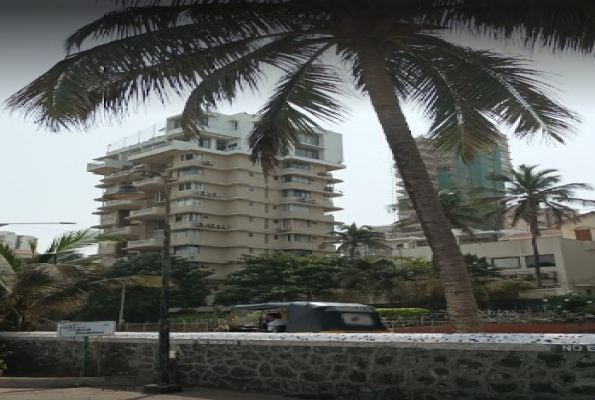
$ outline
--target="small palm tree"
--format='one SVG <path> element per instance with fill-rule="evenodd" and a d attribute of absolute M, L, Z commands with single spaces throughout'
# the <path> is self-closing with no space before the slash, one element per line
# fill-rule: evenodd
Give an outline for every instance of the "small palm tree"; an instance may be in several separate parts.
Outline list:
<path fill-rule="evenodd" d="M 354 222 L 350 225 L 341 225 L 335 230 L 329 233 L 333 238 L 326 241 L 321 245 L 321 249 L 331 245 L 338 245 L 337 252 L 347 254 L 350 259 L 354 259 L 356 255 L 359 255 L 361 247 L 365 246 L 369 249 L 382 250 L 389 250 L 392 248 L 384 243 L 385 238 L 383 233 L 374 231 L 370 226 L 364 225 L 358 227 Z"/>
<path fill-rule="evenodd" d="M 502 182 L 506 185 L 504 190 L 495 192 L 493 196 L 486 196 L 486 200 L 499 203 L 499 207 L 495 216 L 500 223 L 506 218 L 511 216 L 511 222 L 513 226 L 522 221 L 527 222 L 531 234 L 537 288 L 542 288 L 542 282 L 537 239 L 540 235 L 538 217 L 542 211 L 552 215 L 555 223 L 560 223 L 565 220 L 576 221 L 580 220 L 575 210 L 567 204 L 578 204 L 584 206 L 595 206 L 595 201 L 575 197 L 575 191 L 580 190 L 594 190 L 590 185 L 583 183 L 560 184 L 562 178 L 557 169 L 538 169 L 538 166 L 521 165 L 512 171 L 511 176 L 499 175 L 491 176 L 492 180 Z"/>
<path fill-rule="evenodd" d="M 108 267 L 97 262 L 94 258 L 82 256 L 78 251 L 96 243 L 115 240 L 116 238 L 104 236 L 90 230 L 83 230 L 63 234 L 55 239 L 44 253 L 36 253 L 36 242 L 31 243 L 32 258 L 26 259 L 18 257 L 13 249 L 4 244 L 0 244 L 0 255 L 5 262 L 0 267 L 0 314 L 3 324 L 13 329 L 22 330 L 33 329 L 40 319 L 57 314 L 62 315 L 73 313 L 83 307 L 91 290 L 99 288 L 120 288 L 124 285 L 133 286 L 159 287 L 161 283 L 160 277 L 150 276 L 132 276 L 120 278 L 106 279 L 101 276 L 101 271 Z"/>

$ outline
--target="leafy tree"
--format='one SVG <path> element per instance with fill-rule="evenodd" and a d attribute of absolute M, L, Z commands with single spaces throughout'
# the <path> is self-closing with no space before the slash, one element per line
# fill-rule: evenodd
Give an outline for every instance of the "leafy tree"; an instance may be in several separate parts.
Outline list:
<path fill-rule="evenodd" d="M 368 94 L 431 248 L 436 254 L 450 313 L 457 331 L 479 331 L 481 324 L 464 262 L 402 111 L 401 102 L 417 102 L 431 121 L 429 136 L 442 148 L 456 151 L 467 161 L 497 142 L 499 126 L 506 125 L 520 138 L 541 134 L 561 142 L 572 129 L 574 115 L 546 96 L 546 86 L 539 84 L 540 73 L 526 68 L 525 61 L 457 45 L 440 34 L 449 29 L 511 38 L 513 33 L 529 46 L 538 41 L 557 48 L 579 49 L 588 52 L 593 45 L 592 23 L 593 3 L 578 0 L 565 7 L 555 0 L 490 2 L 475 0 L 380 0 L 362 1 L 340 0 L 211 0 L 175 1 L 164 7 L 156 0 L 121 0 L 131 8 L 114 11 L 80 29 L 65 41 L 69 56 L 8 100 L 9 109 L 21 109 L 49 129 L 84 128 L 103 115 L 122 117 L 130 111 L 127 106 L 146 102 L 153 92 L 165 103 L 170 90 L 178 94 L 191 90 L 181 121 L 186 132 L 200 135 L 204 112 L 222 102 L 233 102 L 242 89 L 258 90 L 269 69 L 279 69 L 283 73 L 268 102 L 258 113 L 259 119 L 249 138 L 253 160 L 259 160 L 267 173 L 276 165 L 278 155 L 297 143 L 301 133 L 310 134 L 321 127 L 316 120 L 339 121 L 345 113 L 336 96 L 344 93 L 343 80 L 347 78 L 356 90 Z M 89 38 L 101 41 L 95 47 L 86 45 Z M 529 4 L 542 12 L 536 14 Z"/>
<path fill-rule="evenodd" d="M 354 259 L 355 256 L 360 254 L 359 250 L 363 245 L 370 249 L 379 249 L 383 250 L 390 249 L 390 247 L 384 243 L 385 238 L 383 233 L 373 231 L 371 227 L 366 225 L 363 225 L 359 227 L 354 223 L 350 225 L 340 225 L 337 230 L 330 232 L 332 239 L 327 240 L 321 247 L 325 247 L 329 245 L 339 245 L 337 248 L 337 252 L 347 254 L 350 259 Z"/>
<path fill-rule="evenodd" d="M 215 303 L 225 305 L 274 301 L 293 301 L 318 299 L 331 294 L 331 289 L 338 287 L 331 279 L 338 270 L 336 257 L 300 256 L 284 252 L 262 254 L 253 256 L 249 255 L 243 256 L 241 260 L 244 265 L 243 269 L 229 275 L 225 283 L 226 287 L 216 295 Z"/>
<path fill-rule="evenodd" d="M 524 291 L 530 290 L 535 288 L 535 285 L 531 282 L 525 280 L 513 278 L 515 279 L 500 279 L 489 282 L 485 285 L 485 289 L 491 300 L 500 300 L 504 299 L 506 300 L 518 298 L 520 293 Z"/>
<path fill-rule="evenodd" d="M 374 259 L 370 258 L 366 259 L 356 258 L 351 258 L 340 263 L 341 270 L 334 275 L 333 279 L 342 288 L 355 290 L 369 297 L 369 302 L 374 303 L 378 297 L 384 296 L 391 291 L 394 285 L 394 279 L 398 278 L 400 270 L 397 267 L 395 262 L 386 258 Z"/>
<path fill-rule="evenodd" d="M 212 273 L 205 268 L 179 257 L 171 256 L 171 278 L 175 285 L 171 290 L 171 307 L 178 308 L 191 308 L 206 305 L 206 297 L 210 294 L 210 289 L 206 279 Z M 153 288 L 138 287 L 125 290 L 125 298 L 124 317 L 127 322 L 144 322 L 159 319 L 160 299 L 160 286 Z M 113 266 L 103 272 L 103 277 L 107 279 L 115 279 L 132 275 L 153 276 L 160 279 L 162 270 L 162 261 L 160 253 L 144 253 L 139 255 L 117 261 Z M 76 318 L 80 320 L 117 320 L 122 292 L 121 287 L 112 289 L 93 292 L 86 306 Z"/>
<path fill-rule="evenodd" d="M 0 270 L 0 309 L 1 323 L 10 329 L 23 330 L 33 329 L 42 319 L 63 316 L 77 311 L 84 306 L 91 291 L 97 289 L 106 290 L 110 288 L 125 286 L 141 286 L 156 287 L 160 285 L 160 280 L 153 277 L 137 274 L 131 274 L 108 278 L 103 275 L 107 267 L 91 257 L 86 258 L 79 255 L 78 251 L 88 246 L 104 241 L 113 239 L 89 230 L 84 230 L 66 233 L 56 238 L 44 253 L 36 253 L 36 243 L 32 243 L 32 259 L 19 258 L 14 251 L 5 244 L 0 244 L 0 253 L 6 264 Z"/>
<path fill-rule="evenodd" d="M 541 210 L 551 214 L 557 224 L 565 220 L 576 221 L 580 220 L 574 209 L 567 205 L 572 204 L 579 204 L 585 206 L 595 206 L 595 201 L 575 197 L 576 190 L 594 190 L 590 185 L 583 183 L 560 184 L 562 179 L 556 169 L 540 169 L 536 166 L 521 165 L 514 169 L 511 176 L 501 175 L 492 176 L 491 180 L 503 182 L 506 186 L 504 190 L 495 192 L 492 196 L 486 196 L 487 201 L 497 201 L 500 207 L 496 212 L 497 219 L 502 221 L 505 217 L 512 216 L 511 222 L 514 227 L 520 220 L 527 223 L 531 232 L 536 282 L 537 287 L 542 288 L 541 272 L 537 239 L 540 235 L 540 229 L 538 218 Z"/>

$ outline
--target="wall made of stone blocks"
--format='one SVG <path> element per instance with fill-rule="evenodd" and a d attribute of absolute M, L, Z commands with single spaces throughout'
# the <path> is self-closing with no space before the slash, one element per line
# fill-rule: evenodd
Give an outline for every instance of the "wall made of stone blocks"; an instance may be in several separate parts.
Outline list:
<path fill-rule="evenodd" d="M 318 340 L 284 340 L 268 340 L 264 333 L 261 340 L 249 335 L 246 340 L 203 338 L 172 340 L 172 347 L 178 354 L 175 364 L 177 381 L 185 385 L 298 395 L 322 396 L 355 400 L 558 400 L 593 400 L 595 396 L 595 352 L 556 352 L 547 344 L 451 343 L 375 342 L 371 340 Z M 71 376 L 79 373 L 83 342 L 56 338 L 8 337 L 0 337 L 14 353 L 7 361 L 10 375 Z M 105 376 L 118 375 L 153 377 L 157 344 L 153 338 L 93 338 L 90 343 L 89 374 Z"/>

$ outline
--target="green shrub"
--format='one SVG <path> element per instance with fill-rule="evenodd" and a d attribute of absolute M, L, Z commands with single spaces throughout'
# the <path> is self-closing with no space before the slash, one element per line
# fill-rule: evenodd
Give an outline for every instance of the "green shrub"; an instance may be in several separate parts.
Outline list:
<path fill-rule="evenodd" d="M 389 320 L 394 319 L 418 319 L 429 313 L 429 310 L 421 308 L 378 308 L 377 310 L 380 316 Z"/>
<path fill-rule="evenodd" d="M 574 319 L 593 318 L 595 311 L 595 296 L 591 295 L 580 295 L 571 293 L 563 295 L 550 296 L 543 300 L 546 313 L 558 317 L 563 317 L 574 320 Z"/>

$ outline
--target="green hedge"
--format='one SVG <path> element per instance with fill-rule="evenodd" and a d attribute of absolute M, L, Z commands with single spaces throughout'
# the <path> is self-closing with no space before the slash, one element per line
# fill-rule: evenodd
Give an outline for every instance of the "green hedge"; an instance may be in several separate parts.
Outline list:
<path fill-rule="evenodd" d="M 391 319 L 418 319 L 429 313 L 429 309 L 417 308 L 378 308 L 377 310 L 379 314 L 382 318 Z"/>

